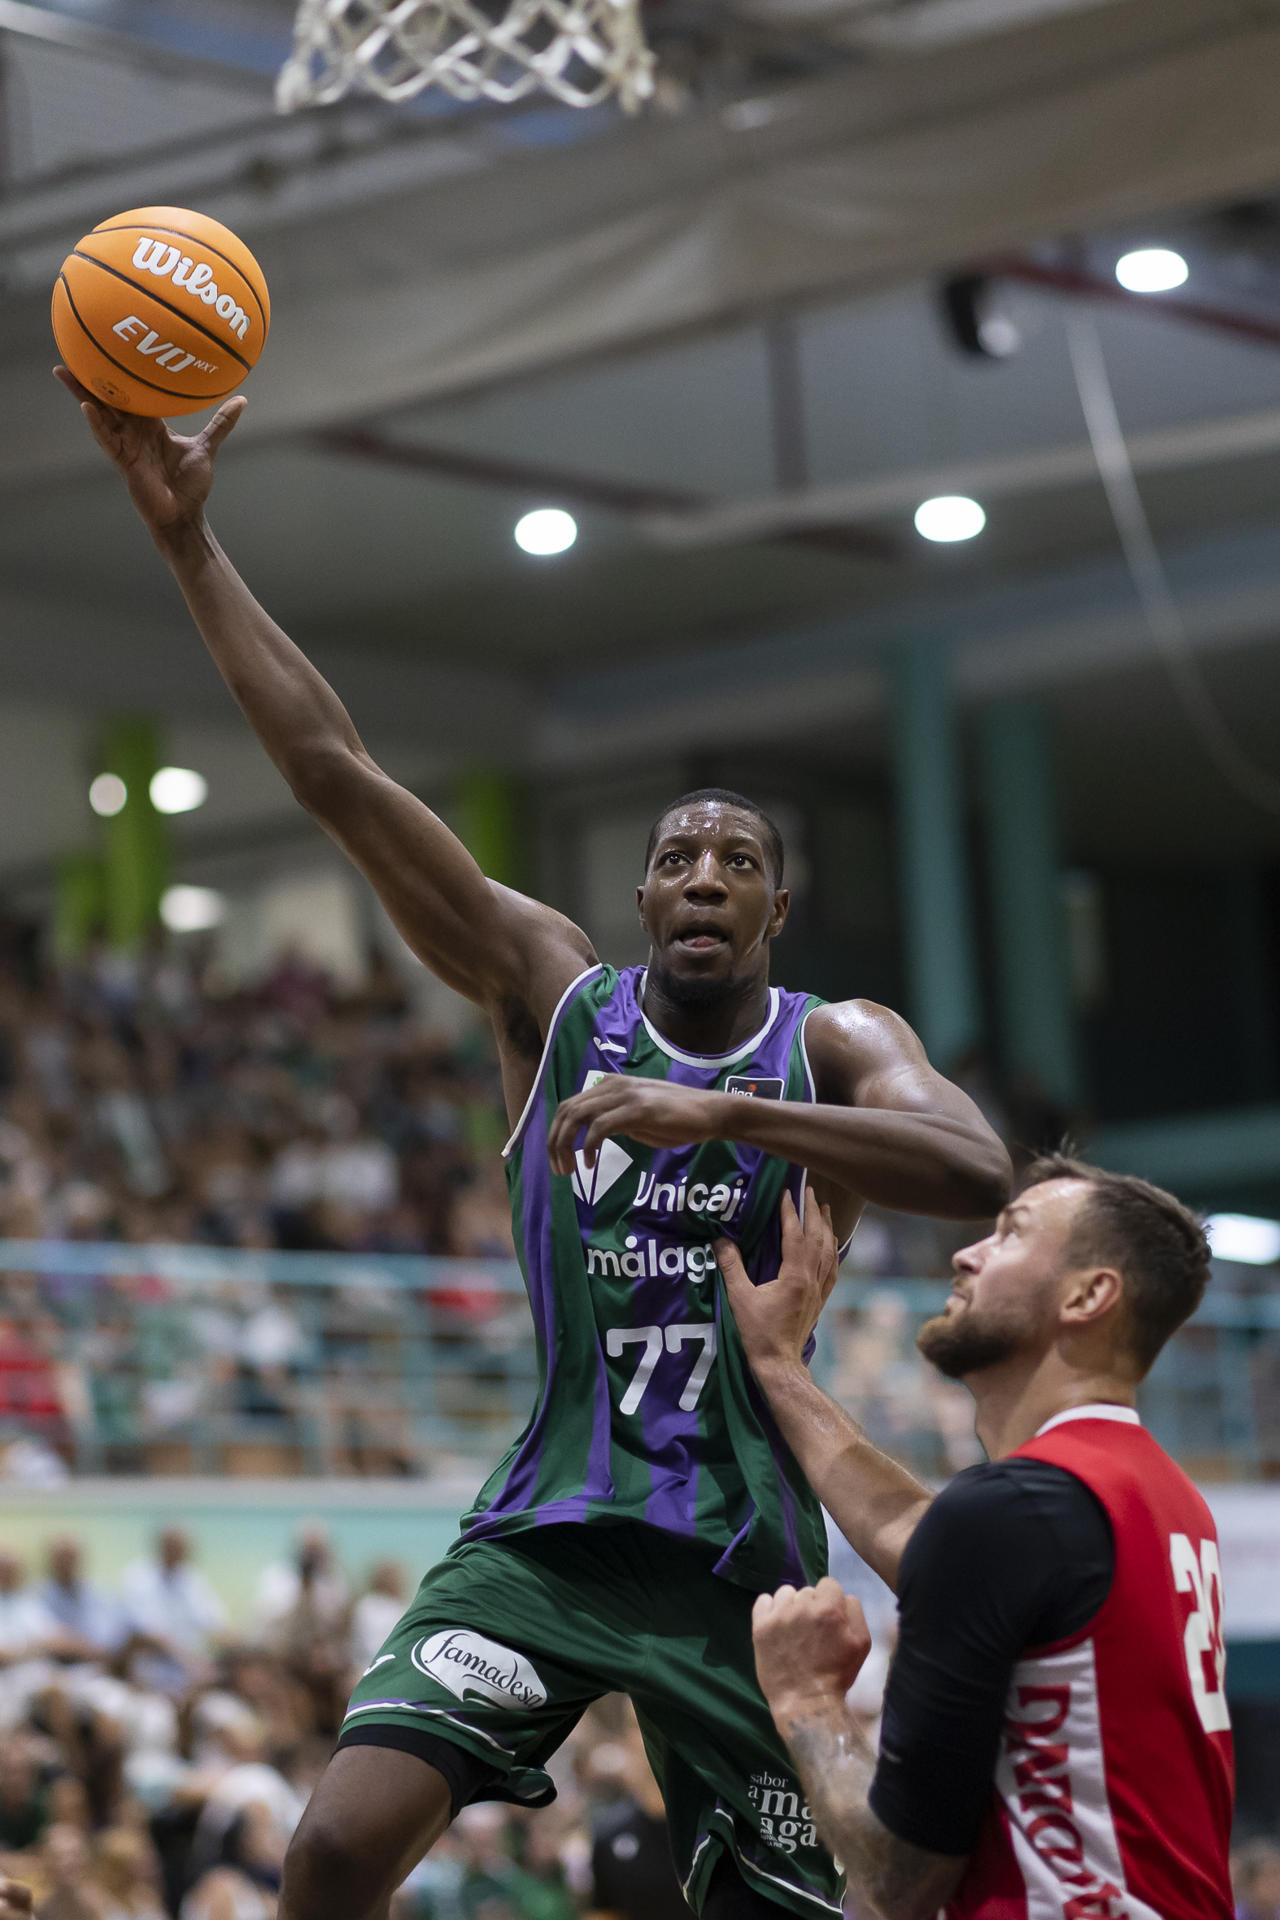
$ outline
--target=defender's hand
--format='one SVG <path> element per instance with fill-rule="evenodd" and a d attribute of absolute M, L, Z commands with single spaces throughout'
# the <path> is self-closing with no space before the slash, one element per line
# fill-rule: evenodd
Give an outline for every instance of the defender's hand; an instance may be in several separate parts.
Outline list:
<path fill-rule="evenodd" d="M 642 1144 L 661 1147 L 695 1144 L 718 1137 L 716 1118 L 718 1096 L 649 1078 L 611 1073 L 594 1086 L 562 1102 L 548 1131 L 549 1160 L 554 1173 L 567 1174 L 573 1171 L 575 1142 L 580 1131 L 585 1130 L 583 1150 L 587 1166 L 593 1167 L 600 1148 L 610 1136 L 624 1135 Z"/>
<path fill-rule="evenodd" d="M 814 1588 L 796 1589 L 784 1585 L 774 1596 L 760 1594 L 753 1607 L 752 1623 L 757 1673 L 762 1690 L 781 1733 L 797 1720 L 843 1700 L 870 1652 L 871 1641 L 860 1603 L 828 1575 Z"/>
<path fill-rule="evenodd" d="M 751 1282 L 736 1244 L 724 1237 L 714 1242 L 714 1251 L 748 1360 L 755 1371 L 772 1363 L 802 1365 L 805 1348 L 833 1288 L 838 1272 L 838 1249 L 829 1206 L 819 1207 L 812 1188 L 807 1189 L 804 1226 L 789 1192 L 785 1193 L 780 1207 L 782 1255 L 776 1278 L 756 1285 Z"/>
<path fill-rule="evenodd" d="M 197 435 L 175 435 L 161 419 L 132 415 L 110 407 L 91 394 L 65 367 L 55 367 L 54 376 L 77 399 L 94 438 L 120 472 L 139 513 L 159 545 L 198 521 L 212 485 L 214 459 L 247 403 L 242 395 L 226 400 Z"/>

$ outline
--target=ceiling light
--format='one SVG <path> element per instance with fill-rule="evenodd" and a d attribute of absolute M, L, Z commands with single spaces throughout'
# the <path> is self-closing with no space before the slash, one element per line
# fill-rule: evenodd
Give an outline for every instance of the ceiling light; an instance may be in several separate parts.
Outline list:
<path fill-rule="evenodd" d="M 128 792 L 125 782 L 118 776 L 112 773 L 102 773 L 92 781 L 89 790 L 89 800 L 92 810 L 101 817 L 113 817 L 121 811 L 127 802 Z"/>
<path fill-rule="evenodd" d="M 1133 251 L 1121 258 L 1115 269 L 1117 280 L 1126 290 L 1137 293 L 1157 293 L 1171 291 L 1185 284 L 1190 274 L 1186 259 L 1172 250 L 1152 248 Z"/>
<path fill-rule="evenodd" d="M 201 774 L 191 769 L 170 766 L 159 769 L 151 779 L 149 791 L 152 804 L 158 812 L 168 815 L 179 814 L 196 809 L 204 803 L 208 790 L 207 782 Z"/>
<path fill-rule="evenodd" d="M 554 555 L 567 550 L 577 539 L 577 525 L 571 514 L 559 508 L 541 508 L 525 514 L 516 525 L 514 535 L 517 544 L 526 552 L 540 556 Z"/>
<path fill-rule="evenodd" d="M 225 916 L 226 902 L 223 895 L 211 888 L 188 885 L 173 885 L 165 891 L 160 901 L 160 913 L 163 923 L 170 931 L 180 933 L 205 931 L 220 924 Z"/>
<path fill-rule="evenodd" d="M 933 542 L 946 543 L 966 541 L 980 534 L 986 525 L 986 514 L 978 502 L 963 496 L 943 496 L 924 501 L 915 514 L 915 528 L 924 538 Z"/>
<path fill-rule="evenodd" d="M 1268 1265 L 1280 1260 L 1280 1222 L 1266 1218 L 1229 1213 L 1211 1215 L 1204 1223 L 1214 1258 L 1237 1263 L 1253 1265 Z"/>

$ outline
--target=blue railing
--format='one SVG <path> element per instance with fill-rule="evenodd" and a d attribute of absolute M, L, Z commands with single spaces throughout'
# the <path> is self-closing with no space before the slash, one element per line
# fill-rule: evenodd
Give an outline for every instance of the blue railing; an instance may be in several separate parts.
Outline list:
<path fill-rule="evenodd" d="M 0 1445 L 20 1470 L 119 1473 L 419 1475 L 494 1456 L 526 1420 L 537 1375 L 533 1330 L 515 1263 L 356 1254 L 250 1253 L 203 1247 L 0 1241 Z M 1265 1478 L 1280 1470 L 1280 1296 L 1242 1297 L 1219 1287 L 1161 1357 L 1143 1392 L 1143 1413 L 1159 1438 L 1200 1477 L 1220 1480 Z M 880 1443 L 927 1474 L 943 1476 L 979 1457 L 968 1394 L 927 1369 L 914 1352 L 915 1329 L 946 1298 L 945 1282 L 858 1280 L 842 1278 L 820 1328 L 814 1371 Z"/>

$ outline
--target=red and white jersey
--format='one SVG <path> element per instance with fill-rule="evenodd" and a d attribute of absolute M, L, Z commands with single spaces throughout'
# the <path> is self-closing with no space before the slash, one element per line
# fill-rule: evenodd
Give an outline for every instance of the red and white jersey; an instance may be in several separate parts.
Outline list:
<path fill-rule="evenodd" d="M 1058 1415 L 1014 1454 L 1050 1462 L 1083 1480 L 1106 1510 L 1115 1540 L 1115 1570 L 1109 1595 L 1089 1625 L 1070 1639 L 1023 1653 L 1012 1676 L 990 1809 L 947 1920 L 1232 1920 L 1228 1857 L 1234 1783 L 1232 1743 L 1224 1685 L 1223 1590 L 1214 1522 L 1203 1498 L 1128 1409 L 1095 1404 Z"/>

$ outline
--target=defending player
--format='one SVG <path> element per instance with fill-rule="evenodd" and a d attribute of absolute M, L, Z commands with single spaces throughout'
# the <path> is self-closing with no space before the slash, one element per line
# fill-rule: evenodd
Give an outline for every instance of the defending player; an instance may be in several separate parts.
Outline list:
<path fill-rule="evenodd" d="M 638 907 L 652 944 L 648 970 L 602 967 L 582 931 L 548 908 L 488 881 L 443 822 L 372 763 L 335 693 L 247 592 L 203 518 L 215 454 L 244 402 L 230 401 L 194 439 L 96 405 L 67 378 L 100 445 L 117 464 L 229 687 L 292 790 L 369 878 L 420 959 L 485 1010 L 494 1028 L 513 1131 L 507 1158 L 516 1240 L 533 1305 L 542 1377 L 535 1414 L 354 1694 L 339 1748 L 288 1855 L 284 1920 L 370 1920 L 460 1806 L 479 1797 L 541 1804 L 553 1791 L 543 1767 L 591 1699 L 612 1688 L 632 1695 L 665 1799 L 686 1894 L 704 1914 L 838 1913 L 839 1878 L 810 1826 L 779 1836 L 763 1806 L 788 1764 L 751 1673 L 751 1595 L 824 1570 L 823 1519 L 750 1382 L 710 1250 L 717 1234 L 730 1234 L 754 1275 L 777 1269 L 779 1197 L 800 1197 L 806 1167 L 846 1235 L 865 1200 L 950 1217 L 991 1216 L 1007 1193 L 1008 1158 L 972 1103 L 931 1069 L 915 1036 L 893 1013 L 856 1001 L 829 1007 L 768 985 L 769 945 L 788 912 L 777 831 L 751 802 L 716 791 L 685 797 L 654 825 Z"/>
<path fill-rule="evenodd" d="M 1172 1197 L 1144 1182 L 1057 1157 L 1037 1163 L 990 1237 L 958 1254 L 947 1309 L 920 1330 L 920 1352 L 971 1390 L 991 1463 L 960 1473 L 936 1499 L 870 1443 L 802 1368 L 801 1348 L 830 1282 L 832 1262 L 787 1258 L 776 1282 L 753 1290 L 732 1250 L 725 1250 L 726 1283 L 754 1370 L 794 1451 L 850 1542 L 900 1591 L 900 1635 L 886 1694 L 878 1764 L 844 1701 L 869 1646 L 860 1608 L 829 1579 L 799 1594 L 789 1587 L 756 1602 L 755 1641 L 760 1681 L 798 1768 L 811 1814 L 858 1889 L 886 1920 L 923 1920 L 943 1907 L 956 1920 L 1230 1920 L 1229 1845 L 1234 1775 L 1224 1677 L 1221 1575 L 1213 1520 L 1203 1498 L 1138 1423 L 1134 1390 L 1173 1331 L 1196 1309 L 1208 1276 L 1208 1250 L 1200 1223 Z"/>

